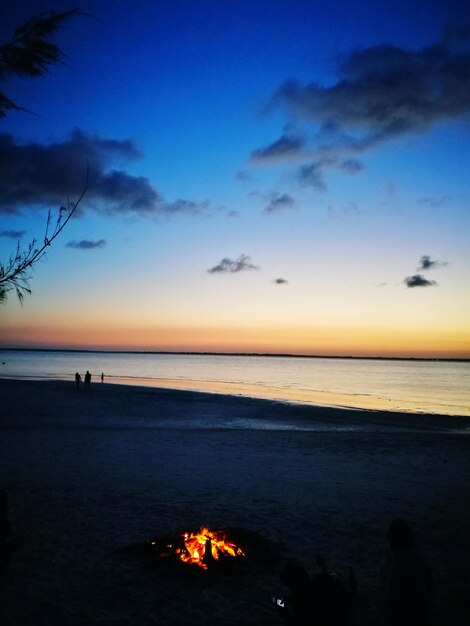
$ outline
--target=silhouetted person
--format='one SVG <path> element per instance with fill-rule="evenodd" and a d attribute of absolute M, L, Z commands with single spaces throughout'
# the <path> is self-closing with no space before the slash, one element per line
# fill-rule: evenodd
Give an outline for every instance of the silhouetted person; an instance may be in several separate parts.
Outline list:
<path fill-rule="evenodd" d="M 433 593 L 433 586 L 431 573 L 425 559 L 417 547 L 412 529 L 406 521 L 401 519 L 394 519 L 391 524 L 387 535 L 389 543 L 389 548 L 380 572 L 385 594 L 385 614 L 387 626 L 428 626 L 431 622 L 431 601 Z"/>
<path fill-rule="evenodd" d="M 104 373 L 101 373 L 101 381 L 103 384 L 104 380 Z"/>
<path fill-rule="evenodd" d="M 89 371 L 87 369 L 87 371 L 84 378 L 85 386 L 89 386 L 91 381 L 91 375 Z"/>
<path fill-rule="evenodd" d="M 21 546 L 21 540 L 13 535 L 11 532 L 11 526 L 8 517 L 8 495 L 6 491 L 0 488 L 0 573 L 4 570 L 8 564 L 12 556 Z"/>
<path fill-rule="evenodd" d="M 79 386 L 81 381 L 81 377 L 79 373 L 77 372 L 76 371 L 75 378 L 75 382 L 78 389 Z"/>
<path fill-rule="evenodd" d="M 321 570 L 310 577 L 307 571 L 302 565 L 295 563 L 289 563 L 281 570 L 280 579 L 293 593 L 285 600 L 285 610 L 280 612 L 289 624 L 296 626 L 349 626 L 353 605 L 353 598 L 356 592 L 356 584 L 352 571 L 349 585 L 338 575 L 328 570 L 322 557 L 317 557 L 317 562 Z"/>
<path fill-rule="evenodd" d="M 312 624 L 320 626 L 349 626 L 353 607 L 354 599 L 357 593 L 357 587 L 355 577 L 351 568 L 348 583 L 340 576 L 337 573 L 329 571 L 323 558 L 317 554 L 316 559 L 320 571 L 314 574 L 311 579 L 311 589 L 313 608 L 313 619 Z"/>
<path fill-rule="evenodd" d="M 300 563 L 294 562 L 289 562 L 280 570 L 280 581 L 292 592 L 284 600 L 285 606 L 279 609 L 279 613 L 287 622 L 293 626 L 309 626 L 313 624 L 312 619 L 312 610 L 310 581 L 310 577 L 306 569 Z"/>

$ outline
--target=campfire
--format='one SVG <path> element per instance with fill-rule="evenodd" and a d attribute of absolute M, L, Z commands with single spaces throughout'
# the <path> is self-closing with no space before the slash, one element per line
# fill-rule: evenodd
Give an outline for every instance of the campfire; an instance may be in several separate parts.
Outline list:
<path fill-rule="evenodd" d="M 210 530 L 206 527 L 202 527 L 199 531 L 193 532 L 186 532 L 179 535 L 172 540 L 157 540 L 151 541 L 152 548 L 157 551 L 158 555 L 163 558 L 170 557 L 175 557 L 180 561 L 190 565 L 194 565 L 206 570 L 217 562 L 226 562 L 227 559 L 246 556 L 242 548 L 229 539 L 226 532 L 221 530 Z"/>

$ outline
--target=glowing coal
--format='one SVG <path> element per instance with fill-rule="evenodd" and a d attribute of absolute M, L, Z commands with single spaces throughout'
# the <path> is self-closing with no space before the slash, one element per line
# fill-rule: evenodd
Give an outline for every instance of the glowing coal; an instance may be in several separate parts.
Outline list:
<path fill-rule="evenodd" d="M 232 541 L 230 541 L 225 532 L 221 530 L 211 530 L 206 527 L 202 527 L 199 531 L 193 532 L 186 532 L 176 537 L 174 541 L 168 541 L 162 547 L 161 542 L 156 540 L 151 542 L 151 546 L 155 548 L 159 552 L 159 556 L 164 557 L 174 556 L 182 562 L 187 564 L 194 565 L 206 570 L 217 561 L 224 560 L 227 558 L 245 557 L 244 551 Z"/>

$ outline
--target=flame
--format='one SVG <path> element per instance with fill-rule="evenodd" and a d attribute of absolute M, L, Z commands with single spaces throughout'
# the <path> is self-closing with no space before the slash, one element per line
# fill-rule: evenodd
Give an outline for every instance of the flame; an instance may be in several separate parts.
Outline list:
<path fill-rule="evenodd" d="M 197 565 L 203 569 L 207 569 L 209 563 L 213 560 L 218 560 L 220 556 L 245 556 L 243 550 L 228 539 L 222 531 L 212 531 L 203 526 L 197 533 L 185 533 L 182 535 L 184 542 L 184 547 L 176 549 L 176 553 L 179 559 L 186 563 Z"/>

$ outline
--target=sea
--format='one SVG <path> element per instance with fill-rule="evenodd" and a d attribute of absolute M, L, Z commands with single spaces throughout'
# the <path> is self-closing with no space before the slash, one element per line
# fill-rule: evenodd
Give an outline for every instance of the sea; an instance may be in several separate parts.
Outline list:
<path fill-rule="evenodd" d="M 43 380 L 73 380 L 77 371 L 83 379 L 86 370 L 90 371 L 93 384 L 101 384 L 101 373 L 105 383 L 173 388 L 270 399 L 288 402 L 355 409 L 367 409 L 458 416 L 470 416 L 470 362 L 461 361 L 402 360 L 274 356 L 138 353 L 118 352 L 13 350 L 0 350 L 0 378 Z"/>

